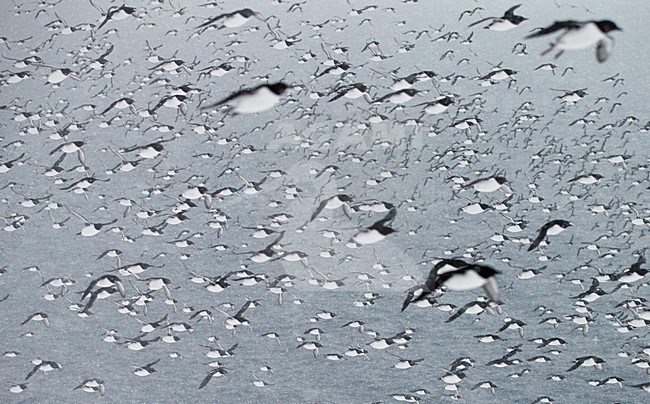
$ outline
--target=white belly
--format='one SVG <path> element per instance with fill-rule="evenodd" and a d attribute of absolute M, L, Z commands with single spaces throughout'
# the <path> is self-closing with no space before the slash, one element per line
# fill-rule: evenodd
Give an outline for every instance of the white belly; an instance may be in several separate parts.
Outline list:
<path fill-rule="evenodd" d="M 270 90 L 266 88 L 261 88 L 254 94 L 244 95 L 238 98 L 236 104 L 233 109 L 234 112 L 241 114 L 248 114 L 261 112 L 272 108 L 279 100 L 279 96 L 274 93 Z"/>
<path fill-rule="evenodd" d="M 224 21 L 223 25 L 228 28 L 235 28 L 240 26 L 246 23 L 248 19 L 239 14 L 235 14 L 235 15 L 226 18 Z"/>
<path fill-rule="evenodd" d="M 590 23 L 579 29 L 570 31 L 561 36 L 556 46 L 559 49 L 582 49 L 594 45 L 605 36 L 594 23 Z"/>
<path fill-rule="evenodd" d="M 445 112 L 448 108 L 449 107 L 439 103 L 427 106 L 424 110 L 427 113 L 433 115 L 439 114 Z"/>
<path fill-rule="evenodd" d="M 498 31 L 506 31 L 516 27 L 516 25 L 507 20 L 495 20 L 495 21 L 487 27 L 491 30 Z"/>
<path fill-rule="evenodd" d="M 451 290 L 468 290 L 477 288 L 482 286 L 486 283 L 486 279 L 482 277 L 473 271 L 468 271 L 461 274 L 455 274 L 445 281 L 444 285 Z"/>

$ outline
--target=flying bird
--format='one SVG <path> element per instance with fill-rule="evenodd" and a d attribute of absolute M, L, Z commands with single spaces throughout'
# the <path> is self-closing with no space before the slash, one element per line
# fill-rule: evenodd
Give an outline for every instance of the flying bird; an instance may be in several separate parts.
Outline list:
<path fill-rule="evenodd" d="M 333 210 L 342 207 L 345 214 L 350 220 L 352 216 L 352 210 L 349 204 L 352 200 L 352 199 L 349 195 L 339 194 L 324 200 L 320 203 L 315 212 L 311 215 L 310 221 L 315 220 L 318 216 L 324 209 Z"/>
<path fill-rule="evenodd" d="M 578 22 L 580 21 L 567 20 L 569 21 L 558 21 L 547 27 L 527 36 L 526 39 L 535 38 L 554 33 L 558 31 L 564 31 L 559 36 L 555 42 L 551 44 L 550 48 L 542 53 L 542 56 L 556 49 L 560 51 L 555 56 L 556 60 L 568 49 L 583 49 L 596 44 L 596 55 L 598 62 L 602 63 L 607 60 L 613 44 L 613 38 L 608 34 L 613 31 L 622 31 L 614 22 L 607 20 Z"/>
<path fill-rule="evenodd" d="M 521 6 L 521 4 L 512 7 L 506 11 L 502 17 L 490 17 L 484 18 L 469 25 L 469 27 L 472 27 L 489 20 L 493 21 L 484 28 L 489 29 L 495 31 L 504 31 L 509 30 L 514 28 L 524 21 L 528 20 L 528 18 L 514 14 L 515 10 Z"/>
<path fill-rule="evenodd" d="M 528 251 L 532 251 L 534 249 L 549 235 L 555 235 L 559 234 L 573 224 L 565 220 L 553 220 L 547 223 L 539 229 L 539 232 L 537 237 L 533 242 L 528 249 Z"/>
<path fill-rule="evenodd" d="M 491 300 L 495 302 L 499 302 L 498 289 L 494 276 L 500 272 L 486 265 L 470 264 L 458 259 L 446 259 L 437 263 L 430 272 L 428 277 L 425 283 L 410 289 L 402 307 L 402 312 L 411 304 L 423 299 L 432 292 L 444 286 L 451 290 L 469 290 L 479 287 L 483 287 Z M 415 291 L 422 290 L 419 296 L 415 297 Z"/>
<path fill-rule="evenodd" d="M 257 18 L 261 20 L 258 13 L 248 8 L 243 9 L 239 10 L 233 12 L 221 14 L 210 19 L 206 21 L 197 27 L 199 29 L 206 29 L 211 26 L 221 22 L 221 27 L 218 29 L 225 28 L 235 28 L 239 27 L 243 25 L 252 17 Z"/>
<path fill-rule="evenodd" d="M 280 101 L 280 97 L 290 86 L 279 82 L 272 84 L 265 84 L 249 89 L 245 89 L 234 93 L 222 100 L 218 102 L 202 108 L 204 110 L 227 104 L 230 106 L 230 111 L 236 114 L 252 114 L 262 112 L 271 108 Z"/>
<path fill-rule="evenodd" d="M 364 228 L 352 237 L 351 241 L 362 245 L 373 244 L 382 240 L 390 234 L 397 231 L 385 225 L 394 220 L 397 210 L 393 207 L 384 218 L 376 222 L 368 228 Z"/>

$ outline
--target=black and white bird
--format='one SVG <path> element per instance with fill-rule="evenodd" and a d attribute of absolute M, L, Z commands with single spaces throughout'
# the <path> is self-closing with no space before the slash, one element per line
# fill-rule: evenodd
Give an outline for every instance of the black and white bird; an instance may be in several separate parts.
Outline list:
<path fill-rule="evenodd" d="M 238 10 L 228 13 L 221 14 L 209 19 L 196 28 L 206 30 L 211 26 L 216 25 L 220 23 L 219 29 L 226 28 L 236 28 L 245 24 L 252 17 L 260 19 L 258 13 L 248 8 Z"/>
<path fill-rule="evenodd" d="M 500 272 L 486 265 L 470 264 L 458 259 L 446 259 L 437 263 L 430 272 L 425 283 L 410 289 L 402 307 L 403 312 L 408 306 L 408 305 L 423 299 L 432 292 L 444 286 L 451 290 L 468 290 L 480 287 L 483 287 L 491 300 L 495 302 L 499 302 L 498 289 L 494 276 Z M 417 298 L 415 295 L 416 291 L 421 291 Z"/>
<path fill-rule="evenodd" d="M 352 237 L 351 241 L 357 244 L 364 245 L 373 244 L 382 240 L 387 236 L 395 232 L 393 228 L 387 226 L 387 224 L 393 221 L 396 215 L 397 210 L 393 207 L 384 218 L 376 222 L 368 228 L 364 228 L 358 232 Z"/>
<path fill-rule="evenodd" d="M 528 18 L 514 14 L 515 10 L 521 6 L 521 4 L 512 7 L 506 11 L 502 17 L 490 17 L 484 18 L 469 25 L 469 27 L 472 27 L 489 20 L 492 20 L 491 23 L 484 27 L 488 29 L 495 31 L 506 31 L 514 28 L 524 21 L 528 20 Z"/>
<path fill-rule="evenodd" d="M 36 359 L 31 362 L 35 365 L 33 369 L 29 372 L 25 379 L 26 381 L 33 376 L 39 370 L 45 373 L 49 372 L 56 369 L 62 369 L 61 364 L 51 361 L 44 361 L 40 359 Z"/>
<path fill-rule="evenodd" d="M 204 388 L 212 379 L 212 378 L 217 377 L 224 376 L 228 373 L 226 368 L 219 366 L 216 368 L 211 370 L 203 380 L 200 385 L 199 388 L 200 389 Z"/>
<path fill-rule="evenodd" d="M 574 363 L 566 372 L 570 372 L 575 370 L 580 367 L 594 367 L 599 370 L 602 370 L 602 364 L 606 362 L 601 358 L 594 356 L 586 356 L 584 357 L 580 357 L 575 359 Z"/>
<path fill-rule="evenodd" d="M 135 8 L 124 5 L 118 7 L 113 7 L 109 8 L 104 19 L 97 29 L 98 32 L 105 24 L 111 21 L 119 21 L 125 19 L 130 16 L 135 15 L 137 11 Z"/>
<path fill-rule="evenodd" d="M 539 232 L 537 237 L 529 247 L 527 251 L 531 251 L 540 245 L 541 242 L 549 235 L 558 235 L 573 224 L 567 221 L 559 219 L 560 220 L 553 220 L 547 223 L 539 229 Z"/>
<path fill-rule="evenodd" d="M 332 102 L 337 100 L 342 97 L 350 99 L 357 99 L 361 97 L 365 98 L 368 103 L 372 102 L 367 92 L 369 87 L 361 83 L 357 83 L 349 85 L 336 89 L 335 92 L 336 92 L 332 98 L 327 101 Z"/>
<path fill-rule="evenodd" d="M 467 184 L 462 188 L 474 188 L 476 191 L 484 193 L 490 193 L 499 190 L 503 192 L 507 195 L 509 195 L 513 193 L 511 189 L 508 187 L 506 178 L 501 176 L 493 176 L 495 177 L 490 177 L 478 179 Z"/>
<path fill-rule="evenodd" d="M 420 93 L 417 89 L 407 88 L 387 94 L 373 101 L 373 104 L 379 104 L 385 102 L 390 102 L 396 104 L 403 104 L 409 101 L 419 93 Z"/>
<path fill-rule="evenodd" d="M 325 209 L 332 210 L 337 209 L 342 207 L 345 214 L 350 220 L 352 216 L 352 209 L 349 204 L 353 200 L 350 196 L 343 194 L 339 194 L 324 200 L 320 203 L 315 212 L 311 215 L 310 221 L 315 220 L 321 212 Z"/>
<path fill-rule="evenodd" d="M 541 54 L 544 55 L 554 50 L 559 50 L 555 57 L 558 58 L 563 54 L 565 50 L 578 49 L 583 49 L 596 44 L 596 55 L 598 62 L 602 63 L 607 60 L 613 44 L 613 38 L 608 34 L 613 31 L 621 30 L 615 23 L 609 20 L 593 21 L 577 21 L 569 20 L 567 21 L 558 21 L 547 27 L 527 36 L 526 39 L 539 37 L 557 32 L 558 31 L 563 31 L 549 49 L 548 49 Z"/>
<path fill-rule="evenodd" d="M 271 108 L 280 101 L 280 96 L 290 87 L 282 82 L 278 82 L 273 84 L 265 84 L 252 88 L 239 91 L 232 94 L 226 98 L 218 102 L 201 109 L 208 109 L 227 104 L 230 106 L 230 111 L 236 114 L 252 114 L 262 112 Z"/>

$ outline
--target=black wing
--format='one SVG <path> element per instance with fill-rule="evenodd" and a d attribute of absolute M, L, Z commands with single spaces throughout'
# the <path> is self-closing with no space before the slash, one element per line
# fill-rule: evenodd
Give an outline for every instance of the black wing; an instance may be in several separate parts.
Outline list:
<path fill-rule="evenodd" d="M 459 317 L 466 312 L 467 308 L 468 308 L 474 304 L 476 303 L 472 302 L 467 304 L 466 305 L 459 309 L 451 316 L 445 321 L 447 323 L 453 321 Z"/>
<path fill-rule="evenodd" d="M 235 99 L 243 95 L 251 94 L 255 92 L 262 87 L 266 86 L 265 85 L 261 85 L 250 89 L 245 89 L 234 93 L 230 95 L 226 98 L 222 100 L 217 102 L 201 108 L 203 110 L 207 109 L 212 108 L 226 104 Z"/>
<path fill-rule="evenodd" d="M 468 28 L 471 27 L 475 26 L 479 24 L 489 20 L 492 20 L 496 17 L 486 17 L 488 18 L 484 18 L 469 25 L 468 24 Z"/>
<path fill-rule="evenodd" d="M 26 377 L 25 380 L 27 380 L 37 372 L 40 368 L 41 364 L 37 365 L 34 366 L 34 367 L 29 373 Z"/>
<path fill-rule="evenodd" d="M 392 221 L 396 216 L 397 210 L 396 208 L 392 208 L 387 214 L 384 218 L 374 223 L 371 227 L 377 229 L 375 228 L 383 227 L 388 223 Z"/>
<path fill-rule="evenodd" d="M 525 37 L 527 39 L 541 36 L 553 33 L 560 30 L 567 29 L 572 29 L 579 28 L 584 24 L 576 21 L 571 20 L 567 21 L 560 21 L 556 22 L 550 26 L 542 29 L 536 32 Z"/>
<path fill-rule="evenodd" d="M 161 359 L 157 359 L 157 360 L 148 364 L 147 364 L 143 367 L 144 369 L 148 369 L 155 365 L 159 362 L 160 362 Z"/>
<path fill-rule="evenodd" d="M 541 228 L 537 237 L 529 247 L 527 251 L 531 251 L 537 247 L 544 239 L 546 236 L 547 229 L 545 225 L 542 229 Z"/>
<path fill-rule="evenodd" d="M 504 18 L 508 19 L 514 16 L 514 11 L 521 6 L 521 4 L 517 4 L 519 5 L 516 5 L 507 10 L 504 14 Z"/>
<path fill-rule="evenodd" d="M 402 312 L 412 303 L 422 300 L 427 293 L 425 293 L 423 285 L 417 285 L 407 290 L 407 296 L 404 302 L 403 303 L 401 310 Z M 414 297 L 415 295 L 415 291 L 422 289 L 421 293 L 418 297 Z"/>
<path fill-rule="evenodd" d="M 101 23 L 97 29 L 98 32 L 106 23 L 107 23 L 111 20 L 113 16 L 120 8 L 116 7 L 112 7 L 108 9 L 106 16 L 102 23 Z"/>
<path fill-rule="evenodd" d="M 92 281 L 91 282 L 87 288 L 83 293 L 80 300 L 83 301 L 90 293 L 91 295 L 92 290 L 96 285 L 99 281 L 99 280 L 103 278 L 100 277 Z"/>
<path fill-rule="evenodd" d="M 329 199 L 326 199 L 321 202 L 314 213 L 312 215 L 310 219 L 310 222 L 314 220 L 315 220 L 325 207 L 329 201 Z"/>
<path fill-rule="evenodd" d="M 218 369 L 214 369 L 210 371 L 201 383 L 199 387 L 199 389 L 201 389 L 206 386 L 214 375 L 215 374 L 219 371 Z"/>
<path fill-rule="evenodd" d="M 204 28 L 217 22 L 221 19 L 222 19 L 231 15 L 231 13 L 226 13 L 219 15 L 210 19 L 204 23 L 196 27 L 197 29 Z"/>
<path fill-rule="evenodd" d="M 328 100 L 328 102 L 332 102 L 344 96 L 350 89 L 354 88 L 354 86 L 350 85 L 351 86 L 346 86 L 342 88 L 339 88 L 337 93 L 335 96 Z"/>

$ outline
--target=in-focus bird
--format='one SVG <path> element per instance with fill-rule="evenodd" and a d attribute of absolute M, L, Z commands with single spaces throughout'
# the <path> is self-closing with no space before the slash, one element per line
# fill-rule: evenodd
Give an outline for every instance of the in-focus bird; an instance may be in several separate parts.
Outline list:
<path fill-rule="evenodd" d="M 573 224 L 565 220 L 553 220 L 547 223 L 540 228 L 537 238 L 533 242 L 528 249 L 529 252 L 534 249 L 549 235 L 555 235 L 559 234 Z"/>
<path fill-rule="evenodd" d="M 484 28 L 497 31 L 505 31 L 514 28 L 518 25 L 524 21 L 528 20 L 528 18 L 514 14 L 515 10 L 521 6 L 521 4 L 512 7 L 506 11 L 502 17 L 488 17 L 475 22 L 468 26 L 471 27 L 479 24 L 489 20 L 493 21 Z"/>
<path fill-rule="evenodd" d="M 99 31 L 106 24 L 111 21 L 119 21 L 124 19 L 131 15 L 135 15 L 137 11 L 135 8 L 124 5 L 118 7 L 113 7 L 109 8 L 104 19 L 100 25 L 98 26 L 97 31 Z"/>

